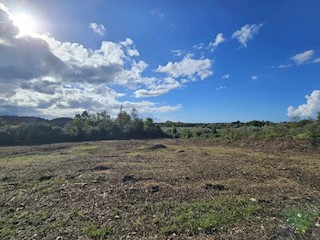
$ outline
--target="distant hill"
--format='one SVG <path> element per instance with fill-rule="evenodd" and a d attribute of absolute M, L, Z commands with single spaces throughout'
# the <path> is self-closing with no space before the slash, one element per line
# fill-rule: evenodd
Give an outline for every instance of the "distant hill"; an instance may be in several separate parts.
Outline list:
<path fill-rule="evenodd" d="M 57 119 L 53 119 L 50 121 L 52 125 L 63 127 L 67 124 L 73 119 L 71 118 L 55 118 Z"/>
<path fill-rule="evenodd" d="M 51 125 L 63 127 L 64 126 L 72 120 L 71 118 L 58 118 L 50 120 L 45 119 L 38 117 L 19 116 L 0 116 L 0 117 L 6 124 L 15 126 L 20 124 L 23 123 L 29 124 L 34 123 L 44 123 L 51 124 Z"/>

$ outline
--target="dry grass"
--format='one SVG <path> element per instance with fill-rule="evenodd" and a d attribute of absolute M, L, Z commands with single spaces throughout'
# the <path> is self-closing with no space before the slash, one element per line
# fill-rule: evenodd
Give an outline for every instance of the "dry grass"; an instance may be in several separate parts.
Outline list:
<path fill-rule="evenodd" d="M 174 140 L 160 140 L 158 141 L 110 141 L 79 143 L 69 143 L 23 147 L 4 147 L 0 149 L 0 239 L 55 239 L 60 236 L 66 239 L 118 239 L 122 238 L 141 239 L 320 239 L 319 223 L 320 219 L 320 154 L 316 152 L 276 151 L 220 145 L 211 142 Z M 167 148 L 155 149 L 151 148 L 156 144 L 163 144 Z"/>

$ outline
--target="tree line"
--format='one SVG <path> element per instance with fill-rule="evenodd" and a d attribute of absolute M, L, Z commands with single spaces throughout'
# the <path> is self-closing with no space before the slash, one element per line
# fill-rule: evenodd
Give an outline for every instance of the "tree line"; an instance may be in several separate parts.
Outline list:
<path fill-rule="evenodd" d="M 316 119 L 306 119 L 300 120 L 296 119 L 293 121 L 276 123 L 268 121 L 259 121 L 255 120 L 243 123 L 239 121 L 228 123 L 189 124 L 170 122 L 168 121 L 162 124 L 163 131 L 171 137 L 189 139 L 209 139 L 217 141 L 233 142 L 238 141 L 255 142 L 253 141 L 280 139 L 292 141 L 308 141 L 313 146 L 320 146 L 320 112 L 319 112 Z"/>
<path fill-rule="evenodd" d="M 100 112 L 91 114 L 86 111 L 80 114 L 76 114 L 68 123 L 63 126 L 53 124 L 49 121 L 23 122 L 17 125 L 13 125 L 0 119 L 0 145 L 13 145 L 36 144 L 53 143 L 57 142 L 74 141 L 103 140 L 131 139 L 160 138 L 168 136 L 161 130 L 160 126 L 154 123 L 152 118 L 147 118 L 144 120 L 138 117 L 138 111 L 133 108 L 130 114 L 121 109 L 117 116 L 113 118 L 105 112 Z"/>

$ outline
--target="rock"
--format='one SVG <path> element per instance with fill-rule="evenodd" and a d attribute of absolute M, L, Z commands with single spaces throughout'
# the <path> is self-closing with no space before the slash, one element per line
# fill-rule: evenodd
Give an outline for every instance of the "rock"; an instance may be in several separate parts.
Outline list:
<path fill-rule="evenodd" d="M 40 181 L 50 180 L 53 176 L 51 175 L 44 175 L 42 176 L 41 176 L 37 179 Z"/>
<path fill-rule="evenodd" d="M 215 190 L 222 191 L 226 189 L 224 185 L 220 184 L 216 184 L 206 183 L 205 185 L 205 189 L 211 189 Z"/>

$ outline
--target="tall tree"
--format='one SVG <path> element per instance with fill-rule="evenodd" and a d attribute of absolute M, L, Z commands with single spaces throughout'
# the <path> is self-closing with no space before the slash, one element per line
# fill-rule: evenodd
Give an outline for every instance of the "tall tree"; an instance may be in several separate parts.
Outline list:
<path fill-rule="evenodd" d="M 115 123 L 122 133 L 127 133 L 129 131 L 131 119 L 130 115 L 125 111 L 121 108 L 119 113 L 118 114 L 116 120 L 115 118 Z"/>

